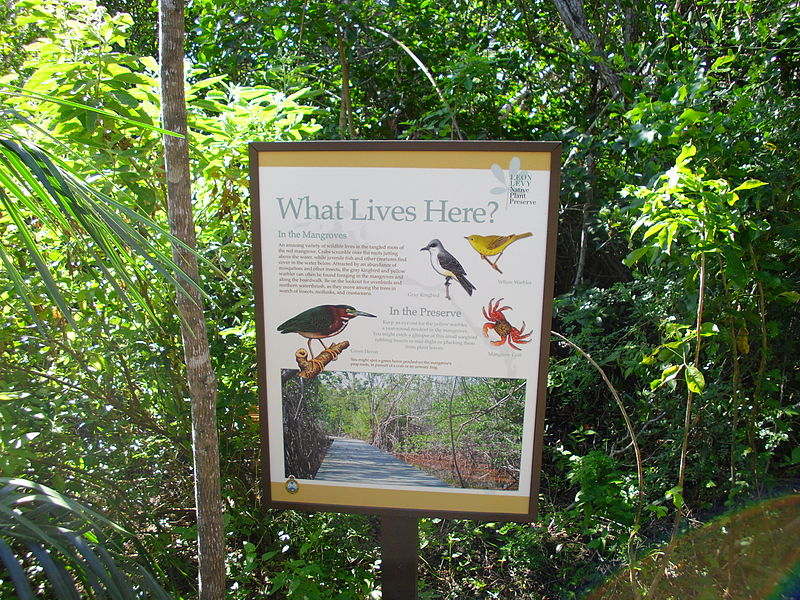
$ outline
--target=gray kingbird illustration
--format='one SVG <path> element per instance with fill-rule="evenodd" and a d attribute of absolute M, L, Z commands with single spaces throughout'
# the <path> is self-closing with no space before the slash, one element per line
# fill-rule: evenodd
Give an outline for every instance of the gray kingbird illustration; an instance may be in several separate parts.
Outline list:
<path fill-rule="evenodd" d="M 476 287 L 467 280 L 465 270 L 455 257 L 446 250 L 438 239 L 433 239 L 426 247 L 419 249 L 422 251 L 428 251 L 430 255 L 431 264 L 434 270 L 445 278 L 445 286 L 446 298 L 450 300 L 449 291 L 449 287 L 451 283 L 451 279 L 456 279 L 469 295 L 471 296 Z"/>

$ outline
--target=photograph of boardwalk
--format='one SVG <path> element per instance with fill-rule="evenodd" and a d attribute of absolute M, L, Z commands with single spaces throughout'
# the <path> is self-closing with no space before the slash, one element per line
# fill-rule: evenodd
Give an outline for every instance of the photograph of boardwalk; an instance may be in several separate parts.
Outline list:
<path fill-rule="evenodd" d="M 285 477 L 359 485 L 406 486 L 471 489 L 518 490 L 519 483 L 526 380 L 511 379 L 377 373 L 325 372 L 313 380 L 298 378 L 295 371 L 285 370 L 282 378 L 283 430 Z"/>

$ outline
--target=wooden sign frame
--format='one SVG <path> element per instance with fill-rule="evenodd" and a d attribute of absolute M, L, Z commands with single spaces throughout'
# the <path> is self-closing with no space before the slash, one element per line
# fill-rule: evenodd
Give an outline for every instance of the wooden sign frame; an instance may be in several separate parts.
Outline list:
<path fill-rule="evenodd" d="M 257 142 L 249 144 L 263 493 L 267 507 L 404 516 L 530 521 L 536 518 L 548 364 L 559 196 L 560 142 L 317 141 L 311 142 Z M 383 483 L 377 473 L 374 485 L 294 476 L 286 471 L 283 445 L 282 386 L 301 371 L 300 357 L 307 349 L 320 363 L 305 374 L 312 379 L 321 372 L 396 373 L 422 377 L 505 377 L 525 385 L 524 421 L 518 489 L 513 490 L 460 488 L 434 489 Z M 447 319 L 460 338 L 445 349 L 448 360 L 431 360 L 437 353 L 391 343 L 392 330 L 417 324 L 430 328 L 433 317 Z M 361 318 L 335 336 L 307 332 L 312 307 L 356 307 Z M 380 273 L 372 274 L 367 249 L 391 249 Z M 324 268 L 330 278 L 305 281 L 299 274 Z M 518 235 L 498 253 L 496 236 Z M 442 272 L 448 253 L 463 263 Z M 334 344 L 345 337 L 355 341 L 349 349 Z M 320 348 L 333 346 L 331 358 Z"/>

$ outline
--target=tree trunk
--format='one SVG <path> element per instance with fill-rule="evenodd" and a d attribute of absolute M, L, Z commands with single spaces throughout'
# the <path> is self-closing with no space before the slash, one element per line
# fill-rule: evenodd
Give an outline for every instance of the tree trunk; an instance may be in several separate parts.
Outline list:
<path fill-rule="evenodd" d="M 225 596 L 225 561 L 216 413 L 216 379 L 211 363 L 202 299 L 198 290 L 178 277 L 181 284 L 177 290 L 177 304 L 181 319 L 181 329 L 188 386 L 191 401 L 195 494 L 197 514 L 200 600 L 220 600 Z M 184 0 L 159 0 L 159 51 L 162 94 L 162 127 L 183 136 L 164 135 L 168 214 L 171 233 L 191 248 L 197 247 L 191 197 L 183 63 L 184 59 Z M 196 256 L 173 243 L 173 258 L 184 273 L 195 282 L 200 281 Z"/>
<path fill-rule="evenodd" d="M 339 58 L 341 69 L 341 99 L 339 125 L 339 130 L 340 136 L 344 139 L 355 139 L 355 133 L 350 88 L 350 66 L 347 54 L 346 37 L 342 25 L 337 21 L 337 45 Z"/>
<path fill-rule="evenodd" d="M 583 6 L 583 0 L 552 0 L 560 16 L 571 35 L 577 40 L 586 43 L 598 56 L 602 57 L 595 65 L 598 74 L 604 85 L 616 96 L 620 91 L 620 77 L 608 63 L 606 53 L 598 37 L 590 30 Z"/>
<path fill-rule="evenodd" d="M 582 212 L 581 236 L 580 243 L 579 254 L 575 277 L 573 283 L 573 289 L 583 283 L 586 259 L 589 241 L 589 222 L 594 203 L 595 175 L 595 159 L 593 154 L 589 153 L 586 160 L 589 183 Z"/>
<path fill-rule="evenodd" d="M 633 4 L 634 3 L 625 3 L 624 7 L 618 5 L 621 9 L 623 13 L 623 40 L 626 45 L 638 43 L 641 32 L 641 26 L 639 16 Z"/>

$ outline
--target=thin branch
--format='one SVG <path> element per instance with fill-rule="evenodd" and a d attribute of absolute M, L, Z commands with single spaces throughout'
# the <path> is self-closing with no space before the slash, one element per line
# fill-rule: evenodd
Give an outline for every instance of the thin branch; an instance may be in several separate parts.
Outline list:
<path fill-rule="evenodd" d="M 442 103 L 450 115 L 451 119 L 451 123 L 460 140 L 465 139 L 458 125 L 455 114 L 446 99 L 444 95 L 436 83 L 430 71 L 414 52 L 402 42 L 394 37 L 390 34 L 377 28 L 370 26 L 365 27 L 382 35 L 396 44 L 405 52 L 406 52 L 423 72 L 437 93 Z"/>
<path fill-rule="evenodd" d="M 706 268 L 706 253 L 701 251 L 700 260 L 698 302 L 696 321 L 696 337 L 694 361 L 695 369 L 699 363 L 702 338 L 700 334 L 703 321 L 703 314 L 705 294 Z M 692 389 L 688 387 L 683 437 L 682 441 L 679 470 L 678 487 L 683 498 L 684 495 L 684 486 L 689 434 L 691 427 L 691 421 L 694 393 Z M 672 541 L 676 540 L 683 511 L 682 507 L 676 511 L 672 533 Z M 703 237 L 705 242 L 705 234 Z"/>
<path fill-rule="evenodd" d="M 452 416 L 456 417 L 476 415 L 461 424 L 458 431 L 458 435 L 460 435 L 464 427 L 491 412 L 496 408 L 510 399 L 521 389 L 525 387 L 525 382 L 512 390 L 505 396 L 489 407 L 480 410 L 467 413 L 459 413 Z"/>
<path fill-rule="evenodd" d="M 453 429 L 453 418 L 454 416 L 452 411 L 453 405 L 453 400 L 458 379 L 454 379 L 449 401 L 449 428 L 451 448 L 453 464 L 460 483 L 461 488 L 465 487 L 464 481 L 459 467 L 455 443 L 457 438 L 461 431 L 460 427 L 458 434 L 454 434 Z"/>
<path fill-rule="evenodd" d="M 169 432 L 156 422 L 154 418 L 143 409 L 137 411 L 125 405 L 115 397 L 88 389 L 77 384 L 39 370 L 14 364 L 8 364 L 7 367 L 37 377 L 51 381 L 60 385 L 64 388 L 77 392 L 86 396 L 86 397 L 110 406 L 120 413 L 127 416 L 131 422 L 150 432 L 169 440 L 182 455 L 189 455 L 184 445 L 184 441 Z"/>
<path fill-rule="evenodd" d="M 622 402 L 621 397 L 600 365 L 585 351 L 560 333 L 551 330 L 551 335 L 556 337 L 583 356 L 599 373 L 609 389 L 624 419 L 634 450 L 637 464 L 638 486 L 638 501 L 636 517 L 636 522 L 638 525 L 640 519 L 644 497 L 643 461 L 636 434 L 629 416 Z"/>
<path fill-rule="evenodd" d="M 754 271 L 756 288 L 758 295 L 757 301 L 760 324 L 761 343 L 759 361 L 759 367 L 757 372 L 753 397 L 753 407 L 751 412 L 752 416 L 750 422 L 752 423 L 757 416 L 760 409 L 761 400 L 763 393 L 763 384 L 766 372 L 768 348 L 769 348 L 767 331 L 766 326 L 766 300 L 764 290 L 760 280 L 758 278 L 759 267 L 754 250 L 753 245 L 749 243 L 749 251 Z M 759 476 L 757 459 L 758 455 L 756 451 L 754 438 L 753 442 L 751 454 L 755 463 L 754 474 L 756 486 L 756 492 L 760 494 Z"/>
<path fill-rule="evenodd" d="M 688 449 L 688 441 L 691 424 L 691 416 L 694 394 L 693 390 L 687 389 L 687 400 L 680 460 L 678 486 L 682 500 L 684 496 L 685 468 Z M 705 294 L 706 266 L 706 259 L 705 252 L 701 252 L 700 256 L 701 260 L 700 264 L 698 302 L 696 326 L 696 336 L 694 366 L 698 364 L 700 355 L 701 341 L 700 329 L 702 324 L 703 311 Z M 676 510 L 670 542 L 664 552 L 662 562 L 667 564 L 676 547 L 678 532 L 685 502 Z M 655 574 L 646 593 L 646 598 L 651 598 L 658 583 L 665 575 L 665 569 L 658 569 Z M 705 231 L 702 239 L 705 243 Z"/>

